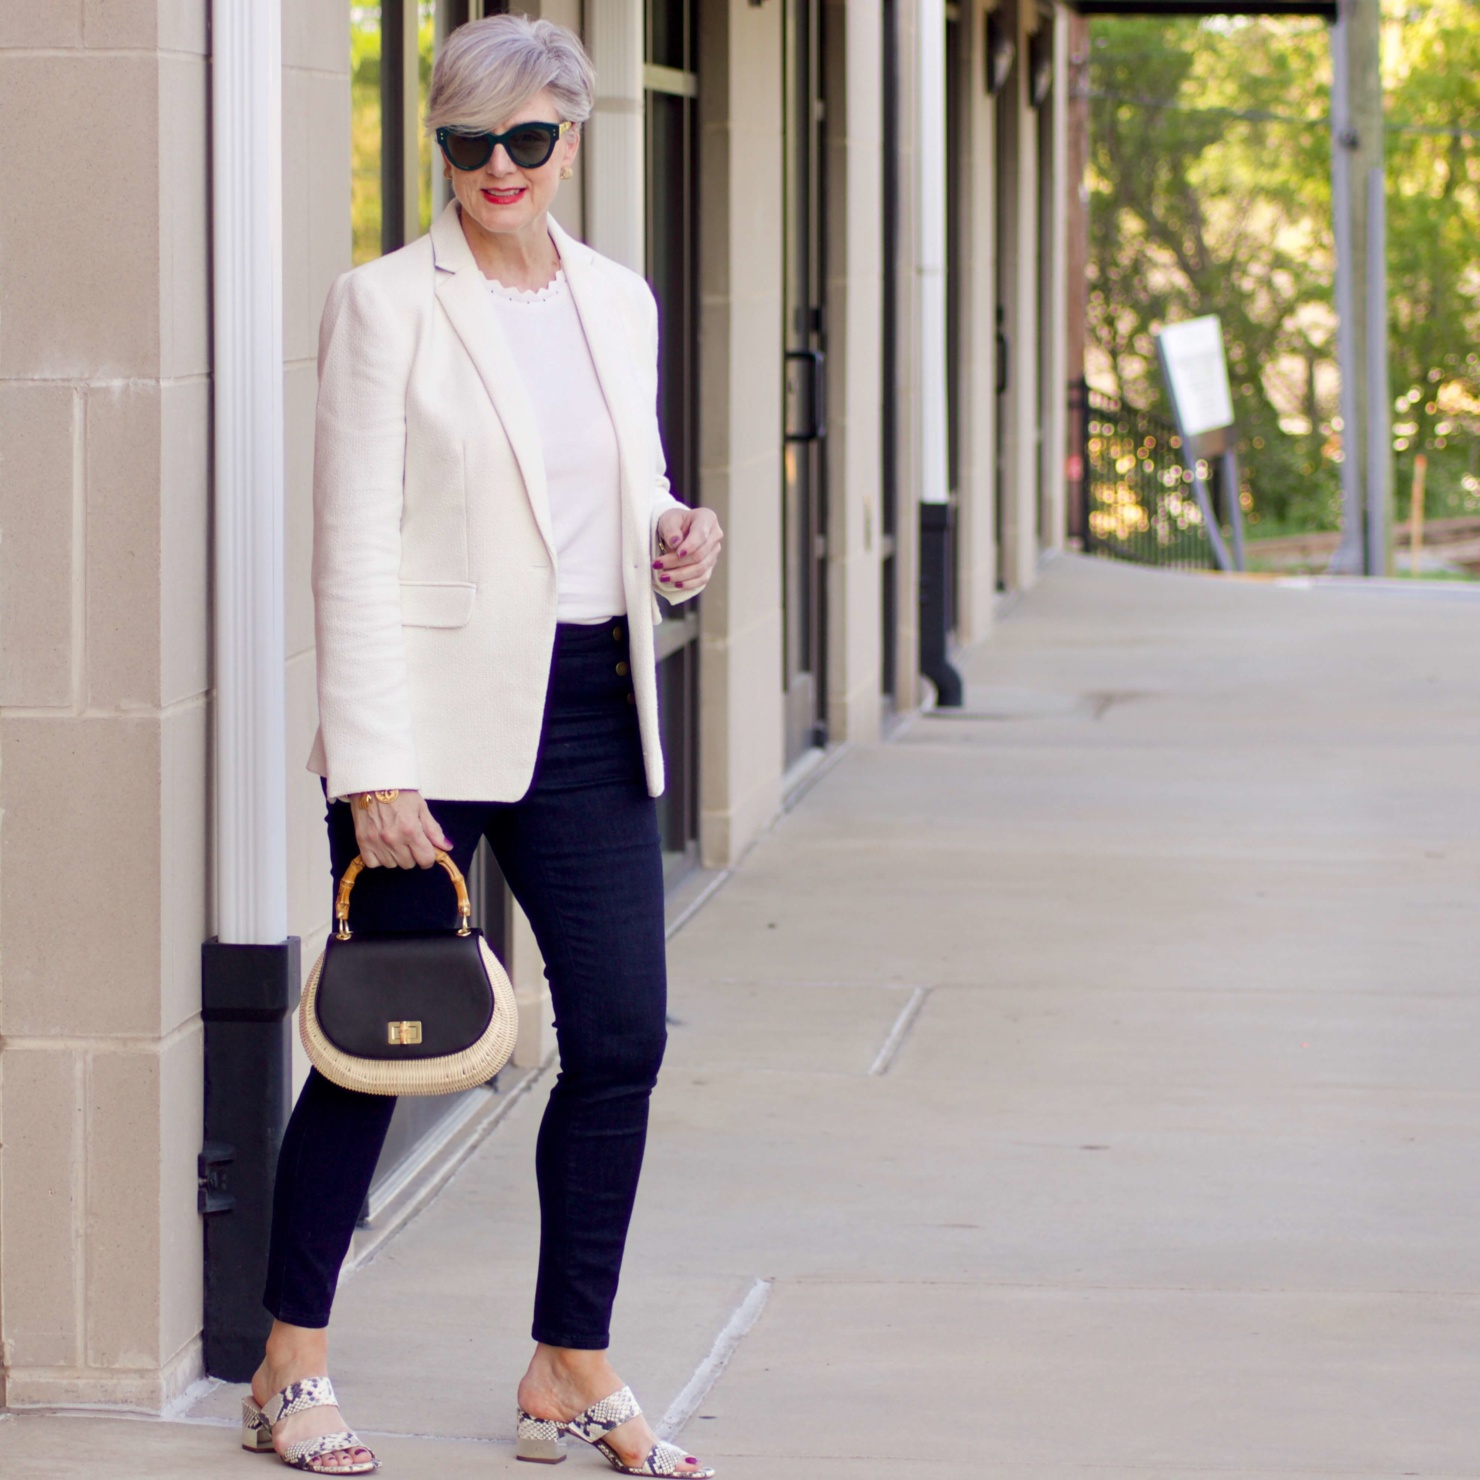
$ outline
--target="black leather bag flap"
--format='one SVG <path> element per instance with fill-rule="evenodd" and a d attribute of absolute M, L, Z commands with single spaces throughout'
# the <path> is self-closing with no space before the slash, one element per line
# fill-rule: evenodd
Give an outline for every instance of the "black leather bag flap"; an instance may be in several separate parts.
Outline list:
<path fill-rule="evenodd" d="M 336 1048 L 357 1057 L 381 1060 L 418 1059 L 462 1053 L 485 1034 L 494 1016 L 494 994 L 480 950 L 481 932 L 474 930 L 465 936 L 442 932 L 374 936 L 358 934 L 346 941 L 329 938 L 314 1007 L 322 1032 Z"/>

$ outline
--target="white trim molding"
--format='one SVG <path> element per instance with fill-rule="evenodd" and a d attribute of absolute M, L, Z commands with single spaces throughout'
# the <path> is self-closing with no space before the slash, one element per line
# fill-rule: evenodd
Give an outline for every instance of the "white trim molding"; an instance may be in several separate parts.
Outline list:
<path fill-rule="evenodd" d="M 283 522 L 284 478 L 280 0 L 212 0 L 214 463 L 215 762 L 217 934 L 224 944 L 277 944 L 287 937 Z"/>
<path fill-rule="evenodd" d="M 945 11 L 942 0 L 921 0 L 918 7 L 917 78 L 917 172 L 919 313 L 917 323 L 920 501 L 926 504 L 948 502 L 946 336 L 946 162 Z"/>

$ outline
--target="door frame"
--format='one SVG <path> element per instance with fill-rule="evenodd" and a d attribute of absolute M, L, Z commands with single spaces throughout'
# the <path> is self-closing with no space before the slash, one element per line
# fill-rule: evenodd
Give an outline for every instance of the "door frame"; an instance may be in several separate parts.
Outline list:
<path fill-rule="evenodd" d="M 827 742 L 827 581 L 828 515 L 826 448 L 826 160 L 822 54 L 822 0 L 782 0 L 783 202 L 782 343 L 784 359 L 782 498 L 782 672 L 785 766 L 790 767 Z"/>

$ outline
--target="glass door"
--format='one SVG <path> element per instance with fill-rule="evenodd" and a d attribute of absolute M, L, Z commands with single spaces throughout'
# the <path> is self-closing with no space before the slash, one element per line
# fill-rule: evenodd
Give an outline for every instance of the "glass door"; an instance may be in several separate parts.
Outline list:
<path fill-rule="evenodd" d="M 898 399 L 896 392 L 899 303 L 898 285 L 900 177 L 899 168 L 900 135 L 898 29 L 898 0 L 882 0 L 883 61 L 882 72 L 882 288 L 881 323 L 882 397 L 880 437 L 881 478 L 880 483 L 881 662 L 880 685 L 886 714 L 897 709 L 897 576 L 896 547 L 898 490 Z"/>
<path fill-rule="evenodd" d="M 1036 110 L 1037 158 L 1036 278 L 1037 338 L 1035 401 L 1036 453 L 1039 496 L 1037 536 L 1040 550 L 1053 544 L 1052 511 L 1048 493 L 1057 469 L 1050 465 L 1064 454 L 1046 440 L 1051 403 L 1060 390 L 1047 378 L 1055 360 L 1050 347 L 1058 330 L 1053 314 L 1053 243 L 1056 203 L 1053 90 L 1056 70 L 1054 13 L 1040 7 L 1037 32 L 1033 35 L 1030 52 L 1030 105 Z"/>
<path fill-rule="evenodd" d="M 1015 493 L 1009 485 L 1005 451 L 1012 433 L 1013 345 L 1009 311 L 1017 260 L 1013 244 L 1017 216 L 1014 195 L 1017 185 L 1017 105 L 1016 50 L 1010 27 L 1015 24 L 1015 12 L 1009 14 L 1005 6 L 988 16 L 987 47 L 995 85 L 994 251 L 995 383 L 994 494 L 993 509 L 997 591 L 1006 591 L 1008 566 L 1006 544 L 1010 529 L 1008 506 Z"/>
<path fill-rule="evenodd" d="M 825 745 L 825 631 L 826 523 L 824 454 L 826 423 L 822 220 L 824 107 L 820 86 L 820 0 L 784 0 L 784 262 L 783 335 L 785 370 L 782 524 L 784 726 L 786 763 L 791 766 L 811 748 Z"/>
<path fill-rule="evenodd" d="M 945 163 L 946 329 L 947 477 L 951 514 L 946 572 L 948 633 L 953 640 L 958 637 L 960 604 L 961 438 L 963 403 L 962 328 L 966 253 L 962 141 L 967 122 L 963 96 L 964 42 L 959 5 L 945 5 L 945 73 L 946 95 Z"/>
<path fill-rule="evenodd" d="M 651 0 L 647 6 L 645 48 L 646 272 L 657 299 L 660 325 L 659 372 L 659 420 L 673 493 L 685 503 L 694 503 L 698 489 L 698 346 L 697 342 L 698 116 L 696 0 Z M 699 597 L 676 607 L 663 601 L 664 620 L 657 630 L 658 686 L 667 786 L 658 806 L 667 880 L 671 882 L 697 863 L 698 801 L 698 739 Z"/>

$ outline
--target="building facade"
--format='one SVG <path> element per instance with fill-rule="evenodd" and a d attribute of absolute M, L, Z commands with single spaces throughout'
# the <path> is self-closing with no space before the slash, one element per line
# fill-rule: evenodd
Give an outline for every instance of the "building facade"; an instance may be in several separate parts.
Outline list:
<path fill-rule="evenodd" d="M 224 927 L 238 820 L 222 765 L 241 719 L 223 692 L 231 591 L 263 559 L 283 638 L 266 676 L 282 742 L 249 800 L 274 842 L 255 866 L 285 884 L 285 924 L 308 964 L 327 936 L 330 896 L 319 784 L 303 767 L 315 725 L 310 496 L 317 326 L 329 283 L 355 261 L 418 235 L 441 189 L 419 135 L 418 98 L 437 39 L 486 8 L 475 0 L 283 3 L 258 104 L 280 110 L 281 162 L 264 209 L 243 219 L 222 202 L 224 45 L 247 0 L 60 0 L 0 9 L 0 627 L 0 1377 L 7 1406 L 109 1404 L 159 1411 L 202 1373 L 203 1265 L 198 1179 L 204 1120 L 201 946 Z M 664 325 L 662 418 L 676 493 L 716 509 L 728 535 L 721 568 L 701 599 L 665 621 L 658 638 L 671 787 L 662 820 L 671 881 L 736 862 L 827 748 L 871 739 L 922 701 L 922 534 L 947 540 L 944 615 L 960 644 L 984 638 L 1003 595 L 1029 586 L 1042 555 L 1064 543 L 1069 246 L 1079 194 L 1068 182 L 1072 16 L 1053 0 L 552 0 L 519 6 L 579 29 L 598 66 L 600 97 L 560 211 L 564 225 L 653 282 Z M 271 473 L 249 489 L 267 544 L 238 545 L 223 501 L 240 430 L 223 400 L 237 272 L 280 300 L 281 416 L 241 451 Z M 511 959 L 522 1005 L 520 1063 L 538 1063 L 550 1049 L 539 962 L 523 924 L 485 865 L 484 921 Z M 403 1184 L 456 1138 L 458 1114 L 434 1102 L 402 1125 L 387 1154 Z M 258 229 L 280 242 L 280 260 L 222 251 Z M 85 147 L 87 193 L 56 157 L 61 138 Z M 249 154 L 273 134 L 255 113 L 240 132 Z"/>

